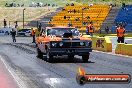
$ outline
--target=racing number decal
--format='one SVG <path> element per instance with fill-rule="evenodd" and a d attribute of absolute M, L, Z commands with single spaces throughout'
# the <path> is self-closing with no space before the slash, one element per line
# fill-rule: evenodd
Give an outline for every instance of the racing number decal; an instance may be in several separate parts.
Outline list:
<path fill-rule="evenodd" d="M 104 40 L 97 40 L 96 44 L 96 48 L 99 47 L 104 48 L 104 44 L 103 46 L 104 42 Z"/>

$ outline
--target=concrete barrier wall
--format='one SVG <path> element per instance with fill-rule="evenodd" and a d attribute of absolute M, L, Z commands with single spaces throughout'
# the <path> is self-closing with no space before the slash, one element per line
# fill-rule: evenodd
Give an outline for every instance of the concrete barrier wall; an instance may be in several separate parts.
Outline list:
<path fill-rule="evenodd" d="M 109 38 L 110 37 L 93 37 L 92 40 L 92 47 L 93 49 L 105 52 L 112 52 L 112 44 Z"/>
<path fill-rule="evenodd" d="M 132 56 L 132 44 L 130 44 L 118 43 L 116 48 L 115 51 L 116 54 L 119 54 Z"/>
<path fill-rule="evenodd" d="M 121 54 L 121 49 L 122 49 L 124 48 L 120 48 L 124 46 L 124 43 L 118 43 L 116 47 L 115 52 L 117 54 Z"/>

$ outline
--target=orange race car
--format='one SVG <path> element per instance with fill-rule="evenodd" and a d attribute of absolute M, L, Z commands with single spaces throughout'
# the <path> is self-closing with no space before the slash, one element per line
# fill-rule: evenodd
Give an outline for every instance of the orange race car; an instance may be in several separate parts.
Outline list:
<path fill-rule="evenodd" d="M 53 60 L 53 56 L 57 56 L 68 55 L 69 60 L 70 59 L 73 59 L 75 55 L 77 55 L 82 56 L 82 60 L 85 62 L 87 62 L 89 58 L 90 53 L 88 52 L 92 52 L 92 42 L 91 38 L 89 38 L 81 36 L 77 28 L 71 27 L 46 27 L 46 29 L 42 32 L 41 36 L 37 37 L 36 40 L 37 51 L 38 55 L 36 55 L 40 58 L 43 58 L 43 55 L 46 55 L 46 58 L 45 58 L 48 62 L 52 62 Z"/>

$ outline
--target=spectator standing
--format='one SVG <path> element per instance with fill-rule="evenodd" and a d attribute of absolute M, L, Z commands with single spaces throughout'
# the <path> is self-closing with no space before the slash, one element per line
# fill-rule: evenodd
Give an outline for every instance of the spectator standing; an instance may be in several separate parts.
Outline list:
<path fill-rule="evenodd" d="M 87 27 L 86 29 L 87 29 L 89 34 L 91 35 L 89 36 L 93 36 L 94 30 L 93 23 L 91 21 L 90 23 Z"/>
<path fill-rule="evenodd" d="M 10 33 L 12 36 L 13 43 L 14 42 L 16 42 L 16 37 L 15 39 L 16 33 L 15 29 L 11 28 L 13 29 L 10 31 Z"/>
<path fill-rule="evenodd" d="M 36 32 L 35 29 L 31 28 L 32 32 L 33 42 L 31 43 L 35 43 L 35 36 Z"/>
<path fill-rule="evenodd" d="M 3 23 L 4 21 L 4 29 L 7 25 L 7 21 L 4 19 Z"/>
<path fill-rule="evenodd" d="M 18 22 L 16 20 L 15 22 L 15 28 L 19 27 L 18 26 Z"/>
<path fill-rule="evenodd" d="M 41 22 L 38 27 L 38 31 L 41 31 L 42 26 Z"/>
<path fill-rule="evenodd" d="M 118 39 L 117 40 L 118 43 L 124 43 L 124 39 L 125 29 L 123 26 L 124 25 L 120 25 L 116 30 L 117 35 Z"/>
<path fill-rule="evenodd" d="M 105 29 L 106 34 L 110 33 L 109 32 L 109 28 L 108 25 Z"/>

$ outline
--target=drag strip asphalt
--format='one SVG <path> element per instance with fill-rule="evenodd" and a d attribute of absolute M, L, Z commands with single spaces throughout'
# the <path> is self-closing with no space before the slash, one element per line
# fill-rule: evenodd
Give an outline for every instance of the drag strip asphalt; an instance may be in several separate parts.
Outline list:
<path fill-rule="evenodd" d="M 76 76 L 78 69 L 78 67 L 82 66 L 88 72 L 86 73 L 93 74 L 128 74 L 132 75 L 132 58 L 130 57 L 125 57 L 113 55 L 97 52 L 92 52 L 90 56 L 90 59 L 88 63 L 83 63 L 80 56 L 75 56 L 75 57 L 74 61 L 69 61 L 66 56 L 62 57 L 56 57 L 54 61 L 54 63 L 49 63 L 43 60 L 36 57 L 36 49 L 33 47 L 27 45 L 29 44 L 15 43 L 1 43 L 0 46 L 0 54 L 3 58 L 6 63 L 12 68 L 15 73 L 24 83 L 28 88 L 73 88 L 130 88 L 132 87 L 132 83 L 126 84 L 87 84 L 83 86 L 80 86 L 76 81 Z"/>

